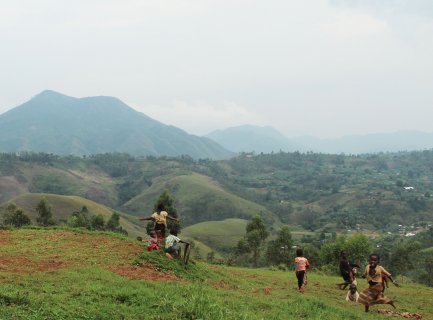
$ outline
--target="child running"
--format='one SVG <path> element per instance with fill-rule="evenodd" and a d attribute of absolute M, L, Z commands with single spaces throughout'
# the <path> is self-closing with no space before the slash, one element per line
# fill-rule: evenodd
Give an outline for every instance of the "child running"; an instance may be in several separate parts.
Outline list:
<path fill-rule="evenodd" d="M 164 205 L 160 203 L 160 204 L 157 205 L 157 211 L 153 213 L 150 217 L 139 218 L 139 220 L 152 220 L 155 222 L 154 229 L 157 235 L 158 239 L 158 240 L 162 240 L 165 236 L 165 230 L 167 226 L 167 219 L 173 220 L 174 221 L 179 222 L 179 219 L 175 217 L 169 216 L 167 212 L 165 211 L 164 210 Z"/>
<path fill-rule="evenodd" d="M 304 288 L 307 283 L 307 279 L 306 270 L 309 266 L 310 265 L 308 261 L 303 255 L 303 250 L 301 249 L 297 249 L 296 252 L 297 257 L 296 257 L 294 261 L 295 263 L 295 271 L 298 283 L 298 289 L 300 293 L 304 292 Z"/>
<path fill-rule="evenodd" d="M 389 304 L 396 308 L 392 300 L 388 298 L 383 295 L 383 279 L 382 275 L 384 274 L 395 286 L 399 286 L 393 279 L 390 273 L 383 268 L 383 267 L 379 265 L 380 259 L 379 254 L 371 254 L 369 257 L 369 265 L 367 265 L 363 276 L 362 277 L 368 279 L 369 287 L 361 292 L 358 299 L 358 303 L 364 304 L 365 308 L 365 312 L 369 312 L 369 307 L 376 304 Z"/>
<path fill-rule="evenodd" d="M 360 267 L 359 266 L 350 262 L 348 258 L 348 252 L 344 250 L 340 252 L 340 263 L 339 265 L 340 273 L 344 281 L 343 283 L 338 284 L 339 288 L 343 290 L 348 286 L 354 282 L 356 286 L 357 284 L 355 279 L 356 269 Z"/>

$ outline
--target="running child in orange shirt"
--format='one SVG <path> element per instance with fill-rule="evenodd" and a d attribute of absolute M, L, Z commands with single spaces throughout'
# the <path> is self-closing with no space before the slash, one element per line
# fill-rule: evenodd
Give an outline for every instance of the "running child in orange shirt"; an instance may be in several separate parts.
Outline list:
<path fill-rule="evenodd" d="M 296 275 L 298 282 L 298 290 L 303 293 L 304 289 L 304 288 L 307 283 L 307 279 L 306 270 L 309 266 L 310 265 L 308 261 L 303 255 L 303 250 L 301 249 L 297 249 L 296 252 L 297 257 L 296 257 L 294 261 L 295 263 L 295 269 Z"/>

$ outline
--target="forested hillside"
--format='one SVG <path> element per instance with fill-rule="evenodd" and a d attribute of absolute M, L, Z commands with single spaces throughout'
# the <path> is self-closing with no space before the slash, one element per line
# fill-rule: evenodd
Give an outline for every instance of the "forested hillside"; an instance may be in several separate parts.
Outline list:
<path fill-rule="evenodd" d="M 194 160 L 187 156 L 174 158 L 134 157 L 124 154 L 103 154 L 86 157 L 63 157 L 47 154 L 24 153 L 20 155 L 0 154 L 0 203 L 5 202 L 24 192 L 38 192 L 80 196 L 133 215 L 149 214 L 158 196 L 164 191 L 168 191 L 172 196 L 185 225 L 211 220 L 222 220 L 228 218 L 248 218 L 259 212 L 270 226 L 285 223 L 314 231 L 332 232 L 350 229 L 359 229 L 397 231 L 400 225 L 424 225 L 433 222 L 433 151 L 350 156 L 309 153 L 283 153 L 252 155 L 246 153 L 226 161 Z"/>

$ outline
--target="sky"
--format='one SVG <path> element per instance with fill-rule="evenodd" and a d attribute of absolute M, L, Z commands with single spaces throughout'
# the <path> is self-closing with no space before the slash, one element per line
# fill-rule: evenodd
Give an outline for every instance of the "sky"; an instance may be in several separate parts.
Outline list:
<path fill-rule="evenodd" d="M 0 0 L 0 114 L 23 103 L 47 88 L 74 97 L 106 95 L 117 97 L 135 109 L 161 122 L 179 127 L 192 134 L 203 135 L 215 130 L 246 124 L 273 127 L 289 137 L 303 135 L 330 138 L 348 135 L 416 130 L 433 133 L 433 1 L 426 0 L 140 0 Z"/>

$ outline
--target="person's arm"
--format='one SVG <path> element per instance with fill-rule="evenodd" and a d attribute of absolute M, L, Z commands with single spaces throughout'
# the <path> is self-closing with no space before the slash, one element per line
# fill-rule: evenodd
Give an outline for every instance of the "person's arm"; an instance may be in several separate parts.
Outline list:
<path fill-rule="evenodd" d="M 382 267 L 381 266 L 382 270 L 381 269 L 382 273 L 384 273 L 389 280 L 390 278 L 390 280 L 395 286 L 399 287 L 400 285 L 397 283 L 395 281 L 392 277 L 390 273 L 385 269 Z"/>
<path fill-rule="evenodd" d="M 181 221 L 178 219 L 178 218 L 167 215 L 166 217 L 168 217 L 166 218 L 177 222 Z"/>
<path fill-rule="evenodd" d="M 390 274 L 389 276 L 386 277 L 389 278 L 393 284 L 397 287 L 400 287 L 400 283 L 399 285 L 391 276 Z"/>
<path fill-rule="evenodd" d="M 146 217 L 140 218 L 138 219 L 143 221 L 146 220 L 154 220 L 154 219 L 151 215 L 150 217 Z"/>

